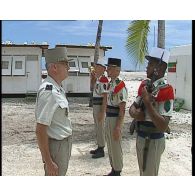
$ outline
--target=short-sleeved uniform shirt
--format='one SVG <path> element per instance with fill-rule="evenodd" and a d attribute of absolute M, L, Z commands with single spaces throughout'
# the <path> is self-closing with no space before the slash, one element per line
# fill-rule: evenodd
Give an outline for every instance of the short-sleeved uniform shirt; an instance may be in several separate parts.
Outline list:
<path fill-rule="evenodd" d="M 174 97 L 174 93 L 173 89 L 171 85 L 165 83 L 165 81 L 164 77 L 157 80 L 153 83 L 154 87 L 154 91 L 153 91 L 155 102 L 154 108 L 159 114 L 163 116 L 167 116 L 171 117 L 172 116 Z M 138 90 L 138 95 L 135 101 L 138 105 L 141 98 L 142 92 L 143 87 L 145 86 L 146 80 L 145 80 L 141 82 L 141 83 Z M 147 121 L 151 121 L 151 119 L 147 110 L 146 108 L 145 111 L 145 120 Z"/>
<path fill-rule="evenodd" d="M 98 78 L 97 79 L 95 84 L 93 93 L 93 97 L 102 97 L 102 95 L 103 93 L 107 93 L 108 92 L 107 87 L 108 89 L 108 82 L 109 82 L 108 78 L 104 75 L 103 75 Z"/>
<path fill-rule="evenodd" d="M 121 102 L 127 102 L 128 94 L 127 87 L 126 89 L 125 84 L 123 80 L 119 78 L 117 78 L 113 81 L 110 81 L 108 85 L 108 92 L 107 101 L 107 105 L 111 106 L 118 107 Z"/>
<path fill-rule="evenodd" d="M 42 124 L 49 126 L 48 127 L 47 132 L 49 137 L 57 140 L 61 140 L 71 135 L 72 135 L 72 128 L 70 119 L 68 117 L 69 109 L 68 102 L 66 98 L 64 89 L 56 83 L 54 79 L 49 76 L 43 81 L 43 82 L 40 86 L 40 87 L 38 91 L 36 102 L 35 113 L 36 122 Z"/>

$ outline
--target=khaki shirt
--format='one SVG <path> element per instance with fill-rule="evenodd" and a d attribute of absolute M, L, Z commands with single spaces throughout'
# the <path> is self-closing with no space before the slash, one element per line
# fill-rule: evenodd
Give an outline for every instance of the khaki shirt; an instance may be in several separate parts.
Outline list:
<path fill-rule="evenodd" d="M 95 84 L 93 93 L 93 97 L 102 97 L 103 92 L 104 93 L 108 93 L 107 86 L 108 88 L 108 78 L 103 75 L 98 78 L 97 79 Z"/>
<path fill-rule="evenodd" d="M 108 92 L 107 101 L 107 105 L 112 106 L 118 107 L 121 102 L 127 102 L 128 94 L 127 88 L 125 86 L 116 93 L 113 91 L 115 91 L 115 87 L 119 85 L 120 81 L 121 82 L 125 83 L 121 80 L 123 79 L 118 78 L 113 81 L 109 81 L 111 82 L 108 84 Z"/>
<path fill-rule="evenodd" d="M 47 132 L 49 137 L 57 140 L 61 140 L 71 135 L 72 135 L 72 128 L 70 119 L 68 117 L 69 108 L 68 106 L 68 102 L 65 96 L 65 92 L 63 88 L 56 83 L 49 75 L 43 82 L 40 86 L 39 90 L 38 91 L 36 102 L 35 113 L 36 122 L 42 124 L 47 125 L 48 127 Z"/>

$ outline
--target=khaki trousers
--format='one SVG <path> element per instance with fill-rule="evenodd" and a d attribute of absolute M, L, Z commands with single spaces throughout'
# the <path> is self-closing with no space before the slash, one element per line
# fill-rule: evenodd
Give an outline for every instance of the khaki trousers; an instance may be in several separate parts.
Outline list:
<path fill-rule="evenodd" d="M 70 158 L 71 154 L 72 144 L 72 136 L 69 136 L 69 137 L 62 140 L 49 139 L 49 148 L 52 159 L 58 166 L 59 172 L 59 176 L 65 176 L 67 171 Z M 47 172 L 44 165 L 45 172 L 45 176 L 48 176 Z"/>
<path fill-rule="evenodd" d="M 120 137 L 119 140 L 115 141 L 113 137 L 113 131 L 115 127 L 116 123 L 117 117 L 106 117 L 106 121 L 105 128 L 106 139 L 108 151 L 109 158 L 111 167 L 116 171 L 122 171 L 123 165 L 123 156 L 121 144 L 122 139 L 120 135 Z"/>
<path fill-rule="evenodd" d="M 160 162 L 161 156 L 165 149 L 165 139 L 164 137 L 159 139 L 150 139 L 150 142 L 148 150 L 147 158 L 146 163 L 146 167 L 144 173 L 142 169 L 143 163 L 143 154 L 145 143 L 145 138 L 143 138 L 139 136 L 137 136 L 136 145 L 136 149 L 138 161 L 139 168 L 140 172 L 140 176 L 157 176 L 158 174 Z"/>
<path fill-rule="evenodd" d="M 95 131 L 96 135 L 97 145 L 100 147 L 104 147 L 105 145 L 105 133 L 104 124 L 104 120 L 101 122 L 98 121 L 98 114 L 100 111 L 101 105 L 93 105 L 93 115 L 95 127 Z"/>

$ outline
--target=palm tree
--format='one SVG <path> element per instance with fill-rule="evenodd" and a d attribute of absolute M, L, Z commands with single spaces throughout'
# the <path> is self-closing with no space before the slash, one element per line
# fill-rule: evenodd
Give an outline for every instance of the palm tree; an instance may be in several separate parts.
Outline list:
<path fill-rule="evenodd" d="M 97 32 L 96 39 L 95 49 L 94 56 L 94 64 L 96 64 L 99 58 L 99 51 L 101 36 L 102 28 L 103 24 L 103 20 L 99 20 Z M 91 74 L 90 77 L 90 92 L 89 107 L 93 106 L 92 105 L 92 101 L 93 91 L 96 80 L 93 74 Z"/>
<path fill-rule="evenodd" d="M 135 66 L 137 67 L 137 65 L 143 64 L 145 57 L 145 56 L 148 52 L 148 44 L 147 40 L 148 34 L 150 31 L 150 20 L 135 20 L 130 23 L 130 24 L 127 31 L 128 33 L 127 41 L 126 44 L 126 48 L 128 53 L 131 58 L 131 63 L 136 65 Z M 165 48 L 165 21 L 163 20 L 158 20 L 158 41 L 157 46 L 161 48 Z"/>
<path fill-rule="evenodd" d="M 165 20 L 158 20 L 158 45 L 156 45 L 160 48 L 165 48 Z"/>

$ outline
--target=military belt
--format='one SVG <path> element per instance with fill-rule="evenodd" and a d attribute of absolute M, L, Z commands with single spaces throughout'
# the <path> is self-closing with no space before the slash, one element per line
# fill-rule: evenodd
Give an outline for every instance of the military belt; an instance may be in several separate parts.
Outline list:
<path fill-rule="evenodd" d="M 102 105 L 103 101 L 103 97 L 93 97 L 93 105 Z"/>
<path fill-rule="evenodd" d="M 119 115 L 119 107 L 116 107 L 107 105 L 106 112 L 106 117 L 118 117 Z"/>
<path fill-rule="evenodd" d="M 143 138 L 155 139 L 159 139 L 163 137 L 164 137 L 164 133 L 150 133 L 142 131 L 139 131 L 137 132 L 138 136 L 139 136 Z"/>
<path fill-rule="evenodd" d="M 154 122 L 148 121 L 138 121 L 137 124 L 138 130 L 152 133 L 155 132 L 155 133 L 160 131 L 159 130 L 153 123 Z"/>

